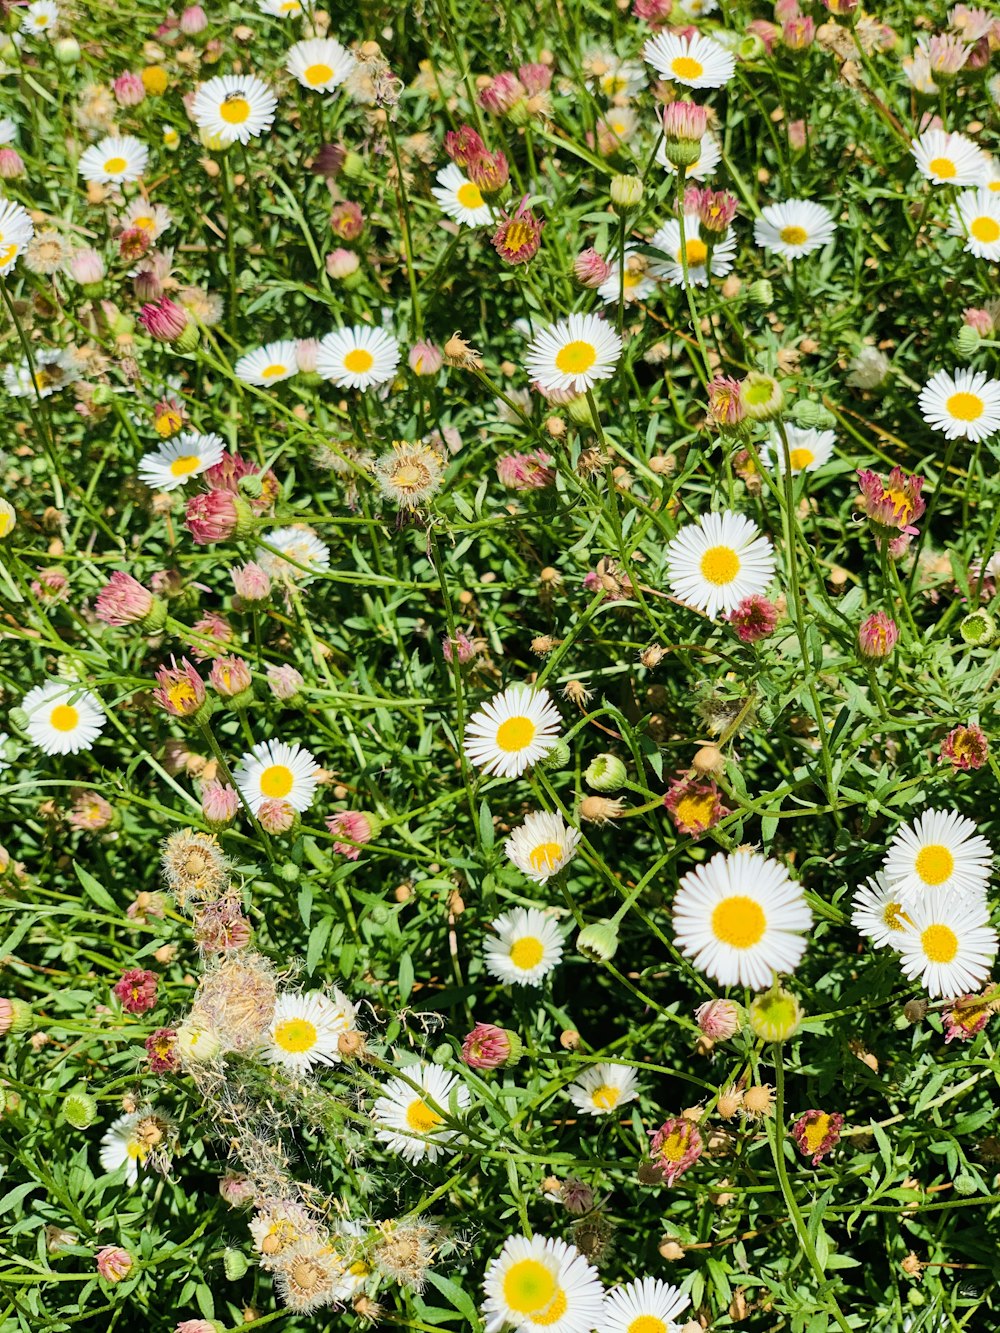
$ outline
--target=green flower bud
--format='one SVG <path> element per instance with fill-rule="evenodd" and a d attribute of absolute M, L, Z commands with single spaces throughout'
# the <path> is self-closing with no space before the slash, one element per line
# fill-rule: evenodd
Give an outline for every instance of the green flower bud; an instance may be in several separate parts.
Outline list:
<path fill-rule="evenodd" d="M 969 1197 L 978 1192 L 978 1184 L 974 1177 L 964 1173 L 956 1177 L 953 1183 L 955 1192 L 957 1195 Z"/>
<path fill-rule="evenodd" d="M 550 771 L 559 771 L 566 768 L 571 761 L 572 753 L 568 744 L 564 739 L 559 737 L 548 753 L 541 762 L 541 766 Z"/>
<path fill-rule="evenodd" d="M 11 999 L 4 1002 L 5 1012 L 4 1016 L 6 1024 L 2 1031 L 15 1033 L 25 1031 L 34 1025 L 34 1013 L 32 1007 L 28 1002 L 18 999 Z M 6 1006 L 10 1006 L 7 1012 Z"/>
<path fill-rule="evenodd" d="M 198 345 L 200 341 L 200 331 L 194 320 L 190 319 L 180 335 L 175 341 L 173 345 L 179 352 L 186 353 L 193 351 Z"/>
<path fill-rule="evenodd" d="M 446 1065 L 453 1059 L 453 1051 L 451 1045 L 446 1042 L 441 1042 L 435 1049 L 432 1054 L 432 1059 L 433 1063 L 440 1066 Z"/>
<path fill-rule="evenodd" d="M 740 41 L 736 49 L 740 60 L 744 62 L 750 62 L 759 60 L 766 54 L 766 48 L 764 42 L 759 36 L 753 34 L 745 37 Z"/>
<path fill-rule="evenodd" d="M 768 1042 L 779 1042 L 787 1040 L 794 1036 L 801 1024 L 804 1014 L 796 996 L 777 984 L 771 990 L 757 997 L 751 1004 L 749 1012 L 750 1026 L 757 1036 Z"/>
<path fill-rule="evenodd" d="M 742 382 L 740 390 L 740 402 L 747 416 L 753 420 L 760 421 L 770 420 L 780 415 L 784 402 L 784 395 L 780 385 L 774 377 L 752 370 Z"/>
<path fill-rule="evenodd" d="M 223 1253 L 223 1267 L 226 1278 L 230 1281 L 236 1281 L 243 1277 L 248 1270 L 249 1264 L 243 1252 L 232 1247 L 227 1247 Z"/>
<path fill-rule="evenodd" d="M 768 279 L 758 279 L 751 284 L 747 292 L 748 299 L 752 303 L 764 307 L 773 306 L 774 296 L 773 284 Z"/>
<path fill-rule="evenodd" d="M 612 180 L 610 188 L 610 195 L 613 206 L 617 212 L 622 213 L 635 209 L 641 201 L 643 196 L 643 184 L 641 179 L 636 176 L 616 175 Z"/>
<path fill-rule="evenodd" d="M 53 52 L 58 63 L 65 65 L 76 65 L 81 59 L 81 50 L 79 42 L 72 35 L 56 40 L 53 45 Z"/>
<path fill-rule="evenodd" d="M 836 419 L 831 412 L 821 404 L 809 399 L 802 399 L 795 402 L 791 409 L 790 414 L 795 423 L 800 427 L 818 429 L 832 429 L 836 424 Z"/>
<path fill-rule="evenodd" d="M 26 731 L 29 721 L 27 713 L 21 707 L 16 707 L 9 710 L 7 717 L 8 722 L 15 732 L 23 735 Z"/>
<path fill-rule="evenodd" d="M 968 325 L 963 325 L 954 340 L 954 346 L 957 353 L 962 359 L 968 359 L 976 352 L 982 340 L 980 335 L 976 329 Z"/>
<path fill-rule="evenodd" d="M 571 400 L 567 406 L 568 416 L 578 425 L 589 426 L 593 423 L 588 399 L 584 396 L 580 396 Z"/>
<path fill-rule="evenodd" d="M 239 479 L 237 484 L 239 492 L 250 500 L 259 498 L 263 492 L 263 483 L 259 475 L 253 474 L 247 474 Z"/>
<path fill-rule="evenodd" d="M 286 862 L 278 868 L 278 875 L 281 880 L 286 883 L 295 883 L 301 878 L 301 868 L 293 862 Z"/>
<path fill-rule="evenodd" d="M 376 903 L 371 909 L 368 914 L 368 919 L 378 925 L 385 925 L 389 919 L 390 914 L 387 905 L 380 903 Z"/>
<path fill-rule="evenodd" d="M 627 775 L 626 765 L 618 756 L 608 753 L 602 753 L 594 758 L 584 772 L 584 779 L 592 789 L 603 792 L 610 792 L 619 790 L 625 782 Z"/>
<path fill-rule="evenodd" d="M 79 1130 L 84 1130 L 90 1127 L 98 1118 L 98 1109 L 96 1099 L 83 1089 L 70 1090 L 63 1100 L 62 1109 L 63 1116 L 70 1125 Z"/>
<path fill-rule="evenodd" d="M 365 166 L 364 159 L 357 153 L 349 151 L 346 156 L 341 167 L 341 171 L 343 175 L 351 179 L 359 177 L 365 171 Z"/>
<path fill-rule="evenodd" d="M 617 950 L 619 942 L 618 927 L 615 921 L 606 918 L 584 927 L 577 936 L 576 946 L 579 953 L 595 962 L 608 961 L 613 958 Z"/>
<path fill-rule="evenodd" d="M 997 631 L 996 622 L 990 614 L 983 609 L 979 609 L 964 618 L 960 623 L 960 633 L 964 642 L 973 646 L 987 646 L 995 640 Z M 13 721 L 13 713 L 10 715 Z"/>

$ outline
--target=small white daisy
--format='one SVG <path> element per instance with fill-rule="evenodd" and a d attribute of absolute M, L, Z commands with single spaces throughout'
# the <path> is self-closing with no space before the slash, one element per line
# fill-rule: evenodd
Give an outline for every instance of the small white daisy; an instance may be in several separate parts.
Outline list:
<path fill-rule="evenodd" d="M 746 517 L 727 511 L 705 514 L 695 523 L 683 526 L 666 547 L 667 569 L 672 593 L 680 600 L 712 617 L 734 610 L 743 599 L 755 593 L 764 594 L 773 577 L 775 566 L 773 548 L 754 523 Z"/>
<path fill-rule="evenodd" d="M 161 1112 L 147 1108 L 118 1118 L 112 1122 L 102 1137 L 99 1153 L 101 1168 L 110 1175 L 124 1165 L 127 1185 L 133 1186 L 137 1183 L 140 1165 L 145 1164 L 150 1156 L 163 1151 L 169 1141 L 174 1127 L 170 1118 Z"/>
<path fill-rule="evenodd" d="M 933 129 L 925 132 L 911 143 L 911 153 L 921 173 L 934 185 L 974 186 L 979 184 L 983 170 L 981 150 L 974 141 L 959 133 L 950 133 L 940 129 Z"/>
<path fill-rule="evenodd" d="M 62 680 L 50 680 L 27 691 L 20 706 L 28 718 L 26 729 L 30 742 L 49 755 L 73 754 L 90 749 L 105 726 L 106 718 L 98 698 L 80 685 Z"/>
<path fill-rule="evenodd" d="M 666 258 L 651 260 L 651 272 L 676 286 L 684 286 L 686 261 L 688 284 L 707 287 L 710 277 L 724 276 L 732 269 L 737 246 L 736 238 L 730 231 L 720 237 L 702 233 L 700 220 L 697 212 L 684 215 L 684 244 L 682 248 L 680 222 L 673 218 L 659 228 L 650 241 L 651 246 L 663 252 Z"/>
<path fill-rule="evenodd" d="M 58 5 L 52 0 L 34 0 L 25 10 L 21 25 L 22 30 L 37 35 L 53 33 L 57 27 L 59 16 Z"/>
<path fill-rule="evenodd" d="M 985 152 L 983 156 L 984 164 L 983 171 L 979 184 L 980 188 L 986 190 L 995 195 L 1000 193 L 1000 160 Z"/>
<path fill-rule="evenodd" d="M 499 1255 L 489 1263 L 484 1278 L 484 1300 L 482 1308 L 486 1333 L 495 1333 L 512 1328 L 522 1333 L 543 1329 L 550 1333 L 588 1333 L 595 1328 L 603 1331 L 604 1291 L 598 1272 L 575 1247 L 555 1238 L 508 1236 Z"/>
<path fill-rule="evenodd" d="M 493 215 L 489 205 L 485 203 L 479 187 L 468 179 L 455 163 L 450 163 L 437 173 L 437 185 L 432 188 L 431 192 L 445 214 L 460 224 L 470 227 L 479 227 L 493 223 Z"/>
<path fill-rule="evenodd" d="M 312 529 L 305 525 L 294 525 L 267 531 L 265 539 L 270 550 L 262 546 L 256 547 L 254 559 L 273 581 L 286 584 L 306 585 L 319 572 L 330 569 L 330 548 L 323 543 Z"/>
<path fill-rule="evenodd" d="M 27 210 L 22 205 L 6 199 L 0 199 L 0 275 L 6 275 L 14 265 L 22 252 L 34 234 L 34 228 Z"/>
<path fill-rule="evenodd" d="M 302 86 L 310 90 L 320 92 L 331 92 L 346 81 L 356 66 L 355 57 L 334 38 L 316 38 L 297 42 L 289 49 L 285 67 Z"/>
<path fill-rule="evenodd" d="M 721 852 L 683 877 L 672 906 L 676 947 L 700 970 L 724 986 L 743 985 L 760 991 L 771 985 L 774 973 L 792 973 L 804 954 L 812 916 L 801 885 L 792 880 L 784 866 L 757 853 L 740 851 L 728 855 Z"/>
<path fill-rule="evenodd" d="M 399 345 L 396 338 L 382 329 L 366 325 L 356 325 L 330 332 L 321 339 L 316 358 L 316 369 L 321 377 L 341 387 L 355 388 L 363 391 L 391 380 L 394 376 L 400 359 Z"/>
<path fill-rule="evenodd" d="M 646 87 L 647 81 L 646 73 L 641 62 L 619 58 L 612 54 L 594 53 L 584 59 L 584 69 L 600 67 L 600 72 L 593 75 L 592 81 L 603 96 L 609 99 L 620 98 L 633 98 Z"/>
<path fill-rule="evenodd" d="M 831 458 L 836 437 L 832 430 L 819 431 L 813 428 L 801 428 L 787 424 L 785 431 L 792 474 L 814 472 Z M 782 474 L 785 469 L 785 452 L 784 443 L 778 434 L 773 434 L 770 443 L 761 450 L 763 461 L 777 467 Z"/>
<path fill-rule="evenodd" d="M 976 991 L 988 978 L 997 953 L 998 937 L 989 924 L 988 909 L 985 902 L 964 901 L 941 887 L 927 891 L 907 907 L 908 922 L 898 945 L 902 972 L 911 980 L 919 979 L 930 996 L 954 997 Z"/>
<path fill-rule="evenodd" d="M 792 199 L 765 207 L 754 225 L 754 238 L 757 245 L 766 250 L 772 251 L 788 259 L 799 258 L 825 246 L 835 234 L 836 224 L 829 209 L 813 201 Z"/>
<path fill-rule="evenodd" d="M 484 703 L 467 721 L 462 746 L 470 761 L 490 774 L 511 778 L 519 777 L 528 767 L 544 758 L 550 751 L 558 738 L 561 718 L 546 689 L 535 690 L 523 685 L 513 685 Z"/>
<path fill-rule="evenodd" d="M 279 18 L 288 18 L 300 16 L 303 11 L 301 0 L 257 0 L 257 6 L 260 12 Z"/>
<path fill-rule="evenodd" d="M 335 989 L 332 998 L 319 991 L 302 994 L 287 992 L 279 994 L 276 1000 L 266 1042 L 261 1052 L 264 1058 L 300 1074 L 305 1073 L 316 1063 L 328 1065 L 339 1063 L 341 1059 L 338 1044 L 340 1035 L 355 1028 L 357 1017 L 356 1008 L 339 989 Z"/>
<path fill-rule="evenodd" d="M 898 948 L 907 919 L 903 910 L 902 899 L 881 871 L 854 892 L 852 903 L 852 923 L 861 935 L 870 940 L 876 948 Z"/>
<path fill-rule="evenodd" d="M 638 1095 L 636 1073 L 627 1066 L 608 1063 L 601 1063 L 586 1070 L 584 1074 L 567 1088 L 567 1093 L 574 1105 L 583 1113 L 595 1116 L 609 1115 L 625 1104 L 636 1099 Z"/>
<path fill-rule="evenodd" d="M 85 180 L 103 184 L 134 182 L 142 176 L 148 164 L 149 153 L 145 145 L 133 135 L 115 136 L 106 137 L 85 150 L 80 157 L 78 167 L 79 173 Z"/>
<path fill-rule="evenodd" d="M 198 87 L 192 103 L 192 117 L 199 128 L 211 136 L 217 136 L 224 145 L 238 141 L 245 144 L 268 129 L 273 123 L 277 100 L 270 87 L 255 75 L 217 75 Z"/>
<path fill-rule="evenodd" d="M 665 80 L 695 89 L 716 88 L 724 86 L 735 74 L 735 59 L 732 53 L 714 39 L 698 33 L 689 38 L 667 31 L 662 31 L 647 41 L 643 49 L 643 57 Z"/>
<path fill-rule="evenodd" d="M 183 432 L 174 439 L 161 443 L 157 449 L 143 455 L 138 465 L 139 478 L 151 489 L 160 492 L 170 492 L 219 463 L 225 451 L 225 443 L 220 435 Z"/>
<path fill-rule="evenodd" d="M 607 323 L 595 315 L 577 313 L 557 322 L 535 335 L 527 349 L 526 364 L 529 375 L 544 390 L 570 390 L 582 394 L 597 381 L 612 378 L 622 351 L 622 339 Z"/>
<path fill-rule="evenodd" d="M 17 142 L 19 134 L 18 126 L 12 118 L 4 116 L 0 118 L 0 146 L 6 146 L 11 145 Z"/>
<path fill-rule="evenodd" d="M 991 873 L 993 853 L 990 844 L 978 832 L 977 825 L 970 819 L 956 812 L 930 809 L 923 812 L 918 819 L 898 830 L 889 845 L 882 869 L 887 880 L 902 899 L 907 908 L 930 888 L 941 888 L 963 898 L 982 899 Z"/>
<path fill-rule="evenodd" d="M 962 369 L 950 374 L 944 371 L 937 371 L 920 392 L 918 403 L 924 420 L 935 429 L 943 432 L 947 439 L 962 438 L 978 441 L 992 435 L 1000 426 L 1000 381 L 989 378 L 985 372 Z"/>
<path fill-rule="evenodd" d="M 597 289 L 597 294 L 608 304 L 618 303 L 620 294 L 626 304 L 645 300 L 656 290 L 655 283 L 650 275 L 649 261 L 643 256 L 635 253 L 637 247 L 633 244 L 627 244 L 624 250 L 624 281 L 621 280 L 621 272 L 617 259 L 612 261 L 609 277 Z"/>
<path fill-rule="evenodd" d="M 963 191 L 952 206 L 950 212 L 951 224 L 949 228 L 950 235 L 965 237 L 965 250 L 978 258 L 994 261 L 1000 259 L 1000 192 L 994 192 L 988 188 L 981 187 L 974 190 Z"/>
<path fill-rule="evenodd" d="M 537 908 L 517 908 L 503 914 L 490 923 L 495 934 L 487 939 L 485 946 L 485 959 L 487 970 L 505 984 L 536 986 L 562 961 L 563 937 L 555 921 Z"/>
<path fill-rule="evenodd" d="M 451 1101 L 454 1093 L 456 1108 L 463 1112 L 469 1105 L 469 1091 L 457 1076 L 436 1065 L 421 1063 L 408 1066 L 402 1072 L 406 1077 L 392 1077 L 382 1087 L 372 1109 L 372 1117 L 377 1127 L 376 1138 L 413 1165 L 426 1158 L 430 1162 L 436 1162 L 446 1147 L 460 1140 L 461 1134 L 446 1126 L 445 1117 L 451 1114 Z"/>
<path fill-rule="evenodd" d="M 34 375 L 26 359 L 18 364 L 5 367 L 3 374 L 4 386 L 11 397 L 30 397 L 46 398 L 64 388 L 76 377 L 69 355 L 59 348 L 43 348 L 35 348 L 33 355 Z"/>
<path fill-rule="evenodd" d="M 685 180 L 704 180 L 711 176 L 721 161 L 721 148 L 717 138 L 711 131 L 706 131 L 700 142 L 699 157 L 685 168 Z M 667 156 L 665 143 L 661 142 L 656 154 L 656 160 L 670 174 L 676 174 L 677 169 Z"/>
<path fill-rule="evenodd" d="M 301 746 L 280 741 L 257 742 L 249 753 L 244 753 L 233 776 L 240 791 L 251 811 L 256 815 L 261 805 L 266 801 L 275 799 L 283 801 L 299 812 L 306 811 L 312 802 L 318 783 L 319 766 L 312 754 Z"/>
<path fill-rule="evenodd" d="M 560 813 L 532 812 L 525 816 L 524 824 L 514 829 L 503 845 L 509 859 L 531 880 L 541 884 L 563 869 L 573 857 L 581 836 L 578 829 L 566 826 Z"/>
<path fill-rule="evenodd" d="M 238 359 L 234 368 L 236 376 L 248 384 L 263 387 L 293 377 L 298 371 L 297 344 L 295 340 L 279 340 L 247 352 Z"/>
<path fill-rule="evenodd" d="M 153 203 L 141 197 L 135 200 L 118 216 L 117 225 L 122 231 L 137 228 L 147 233 L 152 241 L 156 241 L 172 224 L 171 214 L 165 206 Z"/>
<path fill-rule="evenodd" d="M 614 1288 L 607 1293 L 601 1333 L 679 1333 L 680 1325 L 678 1317 L 690 1304 L 690 1297 L 673 1286 L 653 1277 L 645 1277 Z"/>

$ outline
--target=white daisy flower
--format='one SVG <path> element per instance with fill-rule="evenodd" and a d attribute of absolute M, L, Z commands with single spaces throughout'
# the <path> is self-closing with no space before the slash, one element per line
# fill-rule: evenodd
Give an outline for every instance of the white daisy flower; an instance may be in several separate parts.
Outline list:
<path fill-rule="evenodd" d="M 22 252 L 34 234 L 34 228 L 27 210 L 22 205 L 6 199 L 0 199 L 0 275 L 6 275 L 14 265 Z"/>
<path fill-rule="evenodd" d="M 321 377 L 341 387 L 355 388 L 363 391 L 391 380 L 394 376 L 400 359 L 399 345 L 396 338 L 382 329 L 366 325 L 355 325 L 330 332 L 321 339 L 316 359 L 316 369 Z"/>
<path fill-rule="evenodd" d="M 460 1112 L 469 1106 L 469 1091 L 457 1076 L 436 1065 L 421 1063 L 405 1067 L 404 1077 L 392 1077 L 381 1087 L 381 1094 L 374 1102 L 371 1115 L 377 1127 L 376 1138 L 413 1165 L 425 1158 L 432 1163 L 438 1160 L 446 1147 L 459 1141 L 462 1135 L 446 1126 L 445 1117 L 451 1114 L 452 1095 Z"/>
<path fill-rule="evenodd" d="M 565 824 L 560 813 L 532 812 L 526 815 L 523 824 L 514 830 L 504 843 L 505 854 L 533 882 L 541 884 L 563 869 L 573 857 L 581 837 L 579 831 Z"/>
<path fill-rule="evenodd" d="M 269 129 L 273 122 L 277 99 L 270 87 L 255 75 L 217 75 L 199 86 L 192 103 L 192 117 L 199 128 L 211 136 L 217 136 L 224 145 L 238 141 L 245 144 Z"/>
<path fill-rule="evenodd" d="M 488 938 L 485 945 L 485 959 L 487 970 L 505 984 L 536 986 L 562 961 L 563 937 L 554 919 L 536 908 L 517 908 L 503 914 L 490 923 L 495 935 Z"/>
<path fill-rule="evenodd" d="M 965 238 L 965 250 L 978 258 L 994 261 L 1000 259 L 1000 194 L 982 186 L 978 189 L 963 191 L 950 209 L 951 224 L 948 233 Z"/>
<path fill-rule="evenodd" d="M 685 181 L 692 180 L 702 181 L 712 175 L 721 161 L 721 148 L 717 137 L 709 130 L 701 138 L 698 159 L 685 167 Z M 665 143 L 661 141 L 656 154 L 656 160 L 670 174 L 676 174 L 677 169 L 667 156 Z"/>
<path fill-rule="evenodd" d="M 112 135 L 104 138 L 84 151 L 79 159 L 78 170 L 83 179 L 101 184 L 134 182 L 142 176 L 148 164 L 149 155 L 147 147 L 133 135 Z"/>
<path fill-rule="evenodd" d="M 698 521 L 681 528 L 667 546 L 667 569 L 672 594 L 680 600 L 712 617 L 734 610 L 743 599 L 755 593 L 764 594 L 774 575 L 775 559 L 770 542 L 750 519 L 728 510 L 702 515 Z"/>
<path fill-rule="evenodd" d="M 430 190 L 444 213 L 458 223 L 470 227 L 479 227 L 493 223 L 492 209 L 485 202 L 479 187 L 468 179 L 455 163 L 450 163 L 437 173 L 437 185 Z"/>
<path fill-rule="evenodd" d="M 513 685 L 484 703 L 467 721 L 462 747 L 470 761 L 490 774 L 511 778 L 519 777 L 528 767 L 544 758 L 550 751 L 558 738 L 561 718 L 546 689 L 535 690 L 523 685 Z"/>
<path fill-rule="evenodd" d="M 633 244 L 627 244 L 624 249 L 624 282 L 621 281 L 619 264 L 616 259 L 612 261 L 609 277 L 597 288 L 597 294 L 608 304 L 617 303 L 621 294 L 626 304 L 646 300 L 656 289 L 655 283 L 650 275 L 650 265 L 645 257 L 635 253 L 637 247 Z"/>
<path fill-rule="evenodd" d="M 163 205 L 155 204 L 144 198 L 140 197 L 130 203 L 117 219 L 117 227 L 123 231 L 137 228 L 147 233 L 152 241 L 156 240 L 168 229 L 172 226 L 172 218 L 168 209 Z"/>
<path fill-rule="evenodd" d="M 260 546 L 255 549 L 254 561 L 261 566 L 273 581 L 288 584 L 306 585 L 319 572 L 330 569 L 330 548 L 323 543 L 312 529 L 305 525 L 294 525 L 269 531 L 266 535 L 267 544 L 272 550 Z"/>
<path fill-rule="evenodd" d="M 812 918 L 801 885 L 792 880 L 784 866 L 757 853 L 740 851 L 728 855 L 721 852 L 683 877 L 672 906 L 676 947 L 700 970 L 724 986 L 743 985 L 762 991 L 772 984 L 774 972 L 791 973 L 802 959 Z"/>
<path fill-rule="evenodd" d="M 585 70 L 599 68 L 601 72 L 595 72 L 592 77 L 592 82 L 605 98 L 612 99 L 618 97 L 633 98 L 646 87 L 647 81 L 646 74 L 642 64 L 636 60 L 621 59 L 612 54 L 593 53 L 584 59 L 583 66 Z"/>
<path fill-rule="evenodd" d="M 950 133 L 940 129 L 930 129 L 912 141 L 910 151 L 921 173 L 934 185 L 973 186 L 979 185 L 983 170 L 981 151 L 976 143 L 961 133 Z"/>
<path fill-rule="evenodd" d="M 998 947 L 998 934 L 990 927 L 986 903 L 963 900 L 943 888 L 933 888 L 907 906 L 908 924 L 898 943 L 902 971 L 911 980 L 919 979 L 930 996 L 955 997 L 978 990 L 989 977 Z"/>
<path fill-rule="evenodd" d="M 650 245 L 665 253 L 666 259 L 652 259 L 650 266 L 654 274 L 676 286 L 683 286 L 685 278 L 684 268 L 686 259 L 688 284 L 707 287 L 710 277 L 724 276 L 732 269 L 737 246 L 736 238 L 730 231 L 718 238 L 707 233 L 703 236 L 697 212 L 684 215 L 684 245 L 682 249 L 680 222 L 676 219 L 669 219 L 651 238 Z"/>
<path fill-rule="evenodd" d="M 632 1069 L 623 1065 L 602 1063 L 591 1067 L 577 1080 L 567 1088 L 567 1093 L 574 1105 L 583 1113 L 595 1116 L 602 1116 L 610 1114 L 626 1103 L 635 1100 L 638 1095 L 636 1075 Z"/>
<path fill-rule="evenodd" d="M 237 360 L 234 370 L 238 378 L 251 385 L 262 387 L 290 378 L 298 372 L 297 344 L 295 340 L 280 340 L 249 351 Z"/>
<path fill-rule="evenodd" d="M 754 225 L 754 238 L 757 245 L 766 250 L 772 251 L 788 259 L 799 258 L 825 246 L 834 235 L 836 224 L 828 208 L 813 201 L 792 199 L 765 207 Z"/>
<path fill-rule="evenodd" d="M 535 335 L 526 352 L 526 366 L 530 377 L 544 390 L 570 390 L 582 394 L 597 381 L 612 378 L 622 351 L 622 339 L 607 323 L 595 315 L 577 313 L 557 322 Z"/>
<path fill-rule="evenodd" d="M 548 1333 L 588 1333 L 595 1328 L 603 1330 L 604 1291 L 598 1272 L 575 1247 L 557 1239 L 534 1235 L 529 1237 L 511 1236 L 506 1240 L 500 1253 L 488 1266 L 484 1278 L 484 1301 L 482 1307 L 486 1333 L 496 1333 L 509 1328 L 521 1331 L 544 1330 Z"/>
<path fill-rule="evenodd" d="M 857 888 L 852 899 L 852 923 L 861 935 L 870 940 L 874 947 L 898 949 L 902 933 L 906 926 L 907 918 L 903 909 L 902 898 L 881 871 L 863 885 Z"/>
<path fill-rule="evenodd" d="M 63 680 L 51 680 L 34 687 L 24 695 L 21 706 L 28 719 L 26 729 L 30 742 L 50 755 L 74 754 L 91 748 L 105 726 L 106 718 L 99 699 L 79 684 Z"/>
<path fill-rule="evenodd" d="M 257 6 L 260 12 L 274 17 L 283 18 L 298 17 L 303 11 L 301 0 L 257 0 Z"/>
<path fill-rule="evenodd" d="M 930 809 L 923 812 L 916 821 L 899 828 L 889 845 L 882 869 L 886 879 L 902 899 L 907 909 L 929 889 L 939 888 L 966 899 L 981 899 L 984 895 L 992 868 L 992 848 L 972 820 L 956 812 Z"/>
<path fill-rule="evenodd" d="M 984 165 L 982 174 L 979 184 L 980 188 L 986 190 L 992 194 L 1000 194 L 1000 161 L 988 153 L 984 153 Z"/>
<path fill-rule="evenodd" d="M 262 1051 L 263 1058 L 300 1074 L 306 1073 L 316 1063 L 331 1065 L 341 1061 L 338 1043 L 341 1034 L 356 1028 L 357 1009 L 339 989 L 335 989 L 332 998 L 320 991 L 298 994 L 287 992 L 279 994 L 276 1000 L 265 1046 Z"/>
<path fill-rule="evenodd" d="M 611 1289 L 606 1295 L 602 1333 L 679 1333 L 681 1326 L 678 1317 L 690 1304 L 690 1297 L 673 1286 L 653 1277 L 645 1277 Z"/>
<path fill-rule="evenodd" d="M 34 0 L 25 9 L 21 24 L 22 30 L 36 35 L 53 33 L 58 23 L 59 15 L 58 5 L 52 0 Z"/>
<path fill-rule="evenodd" d="M 150 1119 L 150 1113 L 146 1111 L 122 1116 L 113 1121 L 102 1137 L 99 1153 L 99 1160 L 103 1171 L 110 1174 L 124 1166 L 127 1185 L 133 1186 L 137 1183 L 140 1164 L 144 1164 L 153 1147 L 148 1138 L 136 1132 Z"/>
<path fill-rule="evenodd" d="M 315 38 L 297 42 L 289 49 L 285 67 L 304 88 L 319 92 L 331 92 L 346 81 L 356 66 L 355 57 L 334 38 Z"/>
<path fill-rule="evenodd" d="M 724 86 L 735 74 L 735 59 L 732 53 L 714 39 L 698 33 L 691 37 L 683 37 L 669 31 L 662 31 L 647 41 L 643 49 L 644 59 L 666 80 L 694 89 L 716 88 Z"/>
<path fill-rule="evenodd" d="M 225 451 L 225 443 L 221 436 L 213 433 L 183 432 L 174 438 L 159 445 L 157 449 L 143 455 L 138 465 L 139 478 L 151 489 L 160 492 L 172 491 L 217 464 L 222 458 Z"/>
<path fill-rule="evenodd" d="M 920 392 L 918 403 L 924 420 L 933 428 L 943 432 L 948 439 L 961 438 L 978 441 L 992 435 L 1000 426 L 1000 381 L 989 378 L 985 372 L 960 369 L 951 374 L 944 371 L 937 371 Z"/>
<path fill-rule="evenodd" d="M 3 375 L 5 389 L 13 397 L 30 397 L 46 398 L 65 387 L 74 378 L 70 361 L 67 355 L 60 348 L 36 348 L 33 353 L 34 376 L 27 361 L 5 367 Z"/>
<path fill-rule="evenodd" d="M 311 753 L 299 745 L 273 740 L 257 743 L 248 753 L 244 753 L 233 776 L 240 791 L 248 806 L 255 815 L 265 801 L 276 799 L 286 802 L 295 810 L 301 812 L 309 808 L 315 795 L 319 766 Z"/>
<path fill-rule="evenodd" d="M 831 458 L 836 437 L 832 430 L 819 431 L 813 428 L 802 428 L 786 424 L 785 431 L 792 474 L 814 472 Z M 785 452 L 784 443 L 778 434 L 773 434 L 770 443 L 760 451 L 764 462 L 776 466 L 782 474 L 785 470 Z"/>
<path fill-rule="evenodd" d="M 0 146 L 8 146 L 17 142 L 19 131 L 16 123 L 12 118 L 4 116 L 0 118 Z"/>

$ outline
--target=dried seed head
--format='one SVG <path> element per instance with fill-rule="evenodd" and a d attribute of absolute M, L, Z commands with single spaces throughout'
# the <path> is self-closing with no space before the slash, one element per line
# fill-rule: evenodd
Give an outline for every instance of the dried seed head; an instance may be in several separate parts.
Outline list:
<path fill-rule="evenodd" d="M 581 801 L 579 807 L 580 817 L 586 821 L 603 824 L 619 818 L 625 809 L 624 804 L 621 800 L 595 796 L 588 796 Z"/>
<path fill-rule="evenodd" d="M 223 895 L 228 888 L 230 879 L 230 864 L 214 834 L 184 829 L 169 836 L 163 844 L 161 862 L 163 876 L 179 906 L 211 902 Z"/>

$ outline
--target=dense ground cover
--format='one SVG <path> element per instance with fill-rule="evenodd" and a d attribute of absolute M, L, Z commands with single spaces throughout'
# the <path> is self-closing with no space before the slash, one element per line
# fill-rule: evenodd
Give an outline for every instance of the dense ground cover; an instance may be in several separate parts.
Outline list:
<path fill-rule="evenodd" d="M 28 1331 L 386 1328 L 631 1333 L 719 1330 L 991 1330 L 1000 1319 L 994 1234 L 1000 1214 L 993 856 L 1000 837 L 996 808 L 1000 185 L 1000 25 L 989 9 L 725 4 L 702 0 L 459 6 L 452 0 L 314 11 L 295 0 L 187 8 L 6 3 L 0 86 L 0 460 L 0 757 L 1 1327 Z"/>

